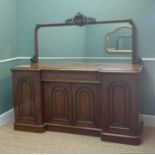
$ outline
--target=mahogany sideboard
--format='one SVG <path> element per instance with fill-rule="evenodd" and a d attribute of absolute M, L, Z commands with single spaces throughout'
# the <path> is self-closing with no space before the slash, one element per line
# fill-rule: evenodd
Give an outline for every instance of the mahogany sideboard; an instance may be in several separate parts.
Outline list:
<path fill-rule="evenodd" d="M 15 118 L 14 128 L 18 130 L 36 132 L 43 132 L 47 130 L 74 133 L 87 135 L 100 136 L 102 140 L 123 143 L 137 145 L 141 143 L 142 127 L 143 125 L 139 116 L 140 94 L 140 86 L 142 66 L 141 64 L 110 63 L 72 63 L 64 64 L 60 63 L 58 64 L 37 64 L 17 66 L 12 69 L 13 79 L 14 100 Z"/>

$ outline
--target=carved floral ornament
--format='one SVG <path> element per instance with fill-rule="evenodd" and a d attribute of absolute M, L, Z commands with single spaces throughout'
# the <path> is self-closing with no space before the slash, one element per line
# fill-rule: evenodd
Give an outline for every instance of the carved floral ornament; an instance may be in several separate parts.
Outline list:
<path fill-rule="evenodd" d="M 91 17 L 88 17 L 79 12 L 72 18 L 70 18 L 65 21 L 66 24 L 75 24 L 81 26 L 88 24 L 95 23 L 96 21 L 96 19 Z"/>

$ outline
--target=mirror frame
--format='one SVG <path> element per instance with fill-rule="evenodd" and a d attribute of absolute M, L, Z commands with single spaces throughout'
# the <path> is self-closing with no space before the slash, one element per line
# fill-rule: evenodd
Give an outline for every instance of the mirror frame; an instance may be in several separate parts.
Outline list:
<path fill-rule="evenodd" d="M 141 63 L 141 59 L 138 59 L 137 56 L 137 45 L 136 41 L 137 37 L 136 30 L 136 26 L 132 19 L 121 20 L 117 20 L 101 21 L 96 21 L 96 19 L 91 17 L 88 17 L 84 15 L 83 14 L 78 12 L 73 18 L 70 18 L 65 21 L 65 23 L 61 23 L 47 24 L 37 24 L 35 28 L 34 37 L 34 42 L 35 50 L 34 55 L 31 59 L 31 63 L 34 64 L 34 63 L 38 63 L 38 31 L 40 28 L 51 27 L 55 27 L 72 26 L 80 26 L 89 25 L 102 24 L 119 23 L 129 23 L 131 25 L 132 31 L 132 64 L 134 64 Z"/>

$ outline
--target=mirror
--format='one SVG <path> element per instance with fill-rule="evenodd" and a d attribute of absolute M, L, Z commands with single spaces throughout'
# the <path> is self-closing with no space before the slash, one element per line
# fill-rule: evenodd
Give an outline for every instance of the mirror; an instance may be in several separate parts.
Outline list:
<path fill-rule="evenodd" d="M 105 37 L 105 50 L 110 53 L 131 53 L 132 51 L 132 30 L 131 25 L 124 25 L 120 26 L 116 28 L 111 32 L 108 32 Z"/>
<path fill-rule="evenodd" d="M 73 58 L 83 59 L 87 60 L 91 59 L 95 60 L 99 59 L 103 61 L 101 62 L 108 61 L 116 61 L 120 62 L 120 60 L 125 61 L 130 61 L 134 64 L 139 62 L 139 59 L 137 59 L 136 46 L 136 26 L 132 20 L 120 20 L 102 21 L 98 21 L 97 22 L 95 18 L 87 17 L 79 12 L 75 17 L 66 20 L 65 23 L 45 24 L 38 24 L 35 29 L 35 51 L 34 55 L 31 60 L 31 63 L 38 63 L 38 54 L 42 57 L 57 59 L 58 58 L 62 59 Z"/>
<path fill-rule="evenodd" d="M 118 24 L 99 24 L 80 26 L 75 26 L 53 27 L 43 28 L 39 30 L 38 40 L 38 44 L 39 56 L 42 57 L 68 58 L 80 58 L 84 60 L 85 57 L 87 60 L 91 58 L 99 59 L 102 61 L 110 60 L 110 57 L 114 62 L 115 58 L 120 58 L 123 60 L 130 59 L 131 61 L 132 53 L 131 55 L 132 48 L 129 53 L 128 49 L 124 52 L 120 52 L 120 51 L 124 51 L 124 47 L 127 49 L 127 48 L 131 48 L 131 46 L 126 43 L 128 43 L 125 35 L 130 35 L 131 37 L 131 25 L 127 32 L 125 28 L 130 26 L 129 25 L 124 23 L 123 29 L 125 30 L 121 30 L 120 27 L 122 28 L 122 23 L 120 24 L 116 23 Z M 115 52 L 113 46 L 113 42 L 117 40 L 118 42 L 118 47 L 116 47 L 115 48 Z M 109 32 L 107 36 L 107 32 L 112 31 L 116 28 L 120 31 L 114 31 L 116 32 L 111 35 Z M 122 37 L 122 35 L 125 39 L 125 41 L 123 40 L 122 42 L 122 38 L 118 39 L 118 37 Z M 130 42 L 131 45 L 131 38 L 129 38 Z M 118 48 L 118 50 L 116 50 L 116 48 Z M 106 51 L 108 50 L 109 52 Z"/>

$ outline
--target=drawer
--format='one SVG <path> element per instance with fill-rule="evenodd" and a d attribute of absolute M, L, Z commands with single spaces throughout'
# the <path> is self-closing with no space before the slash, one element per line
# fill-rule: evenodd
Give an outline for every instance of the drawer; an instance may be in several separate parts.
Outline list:
<path fill-rule="evenodd" d="M 61 72 L 59 71 L 44 71 L 42 74 L 42 81 L 55 81 L 70 82 L 83 82 L 88 83 L 86 82 L 92 83 L 90 82 L 95 83 L 100 83 L 100 77 L 98 72 L 76 72 L 74 71 L 70 72 L 64 71 L 66 72 L 62 71 Z"/>

